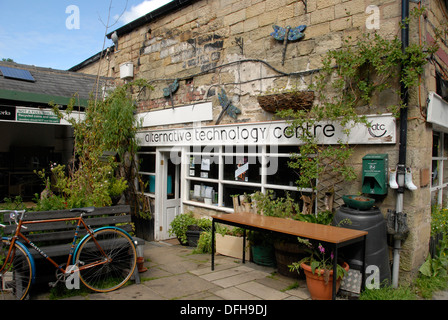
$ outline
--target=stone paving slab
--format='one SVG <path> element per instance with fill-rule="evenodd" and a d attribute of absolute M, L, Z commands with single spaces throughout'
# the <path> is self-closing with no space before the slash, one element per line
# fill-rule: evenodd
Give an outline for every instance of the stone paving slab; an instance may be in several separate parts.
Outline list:
<path fill-rule="evenodd" d="M 194 254 L 193 248 L 162 242 L 147 242 L 144 247 L 145 266 L 148 270 L 140 274 L 141 284 L 131 283 L 117 290 L 107 293 L 92 293 L 66 298 L 68 300 L 295 300 L 310 299 L 305 286 L 299 283 L 299 288 L 295 288 L 298 280 L 285 277 L 277 274 L 275 268 L 260 266 L 250 262 L 243 264 L 241 260 L 220 255 L 215 255 L 215 269 L 211 271 L 211 254 Z M 42 299 L 48 299 L 49 294 L 48 290 L 32 296 L 31 300 Z"/>
<path fill-rule="evenodd" d="M 248 282 L 236 286 L 236 288 L 240 289 L 260 298 L 264 300 L 281 300 L 285 299 L 290 296 L 289 295 L 285 293 L 266 286 L 257 282 L 254 281 Z"/>
<path fill-rule="evenodd" d="M 216 291 L 215 294 L 224 299 L 225 300 L 235 300 L 239 301 L 250 300 L 260 300 L 262 299 L 258 297 L 247 292 L 236 287 L 229 287 L 224 289 Z"/>
<path fill-rule="evenodd" d="M 144 249 L 145 265 L 148 269 L 145 273 L 140 273 L 141 283 L 137 284 L 132 282 L 117 290 L 107 293 L 90 293 L 67 298 L 63 300 L 194 300 L 198 301 L 219 300 L 312 300 L 306 286 L 305 280 L 286 277 L 277 273 L 275 268 L 260 266 L 250 262 L 243 263 L 237 259 L 219 255 L 215 255 L 215 270 L 211 271 L 211 254 L 193 254 L 193 248 L 161 242 L 146 242 Z M 42 289 L 32 291 L 31 300 L 49 300 L 49 288 L 43 285 Z M 448 300 L 448 291 L 442 291 L 434 294 L 433 300 Z"/>

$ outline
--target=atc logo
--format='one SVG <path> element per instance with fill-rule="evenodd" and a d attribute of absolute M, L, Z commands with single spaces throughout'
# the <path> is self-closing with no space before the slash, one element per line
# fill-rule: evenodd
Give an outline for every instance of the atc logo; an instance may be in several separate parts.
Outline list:
<path fill-rule="evenodd" d="M 384 123 L 374 123 L 376 124 L 372 124 L 368 129 L 369 134 L 373 137 L 376 138 L 380 138 L 386 135 L 387 131 L 386 126 Z"/>

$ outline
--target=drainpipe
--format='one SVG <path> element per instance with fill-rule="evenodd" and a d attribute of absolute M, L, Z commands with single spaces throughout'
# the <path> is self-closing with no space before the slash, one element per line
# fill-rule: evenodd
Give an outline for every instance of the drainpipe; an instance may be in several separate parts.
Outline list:
<path fill-rule="evenodd" d="M 397 190 L 396 215 L 402 214 L 403 208 L 404 184 L 405 179 L 406 163 L 407 128 L 408 108 L 409 93 L 407 88 L 401 83 L 401 97 L 403 104 L 406 107 L 400 109 L 400 131 L 399 154 L 399 159 L 397 167 L 397 183 L 399 187 Z M 402 6 L 401 15 L 403 27 L 401 31 L 402 48 L 403 52 L 409 46 L 409 25 L 405 22 L 409 16 L 409 0 L 402 0 Z M 401 240 L 396 239 L 394 243 L 393 268 L 392 273 L 392 286 L 397 289 L 398 286 L 399 264 L 400 260 Z"/>

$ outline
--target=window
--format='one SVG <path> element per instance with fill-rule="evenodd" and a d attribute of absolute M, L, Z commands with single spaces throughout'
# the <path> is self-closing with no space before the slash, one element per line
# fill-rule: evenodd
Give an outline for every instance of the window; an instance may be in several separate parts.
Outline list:
<path fill-rule="evenodd" d="M 444 100 L 448 102 L 448 80 L 443 78 L 442 74 L 436 70 L 436 93 L 441 96 Z"/>
<path fill-rule="evenodd" d="M 433 136 L 432 169 L 431 190 L 431 204 L 434 205 L 447 206 L 448 186 L 448 135 L 444 133 L 434 131 Z"/>
<path fill-rule="evenodd" d="M 143 147 L 138 154 L 138 158 L 140 165 L 139 173 L 144 185 L 145 190 L 138 190 L 144 193 L 148 193 L 153 196 L 155 192 L 155 179 L 156 155 L 155 148 L 151 147 Z"/>
<path fill-rule="evenodd" d="M 288 166 L 291 152 L 297 152 L 298 148 L 294 147 L 246 145 L 203 147 L 188 147 L 186 154 L 189 163 L 185 165 L 185 186 L 188 191 L 183 203 L 218 208 L 225 211 L 233 211 L 233 195 L 246 193 L 251 194 L 257 191 L 265 192 L 272 189 L 278 197 L 284 197 L 287 193 L 299 203 L 302 192 L 311 193 L 312 189 L 303 189 L 299 191 L 295 183 L 299 174 Z"/>

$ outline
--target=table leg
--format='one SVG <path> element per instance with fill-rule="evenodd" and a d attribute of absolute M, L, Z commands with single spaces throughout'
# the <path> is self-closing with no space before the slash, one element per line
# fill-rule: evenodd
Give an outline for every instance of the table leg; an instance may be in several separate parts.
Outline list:
<path fill-rule="evenodd" d="M 365 287 L 365 280 L 366 260 L 366 236 L 363 237 L 362 250 L 362 258 L 363 260 L 361 270 L 361 284 L 360 293 L 364 291 Z"/>
<path fill-rule="evenodd" d="M 245 259 L 246 249 L 245 251 L 246 245 L 246 229 L 242 229 L 244 230 L 243 233 L 243 251 L 242 258 L 243 256 L 242 262 L 245 263 Z"/>
<path fill-rule="evenodd" d="M 212 223 L 211 238 L 211 269 L 213 272 L 214 268 L 214 264 L 215 246 L 215 223 L 214 219 L 212 219 Z"/>

